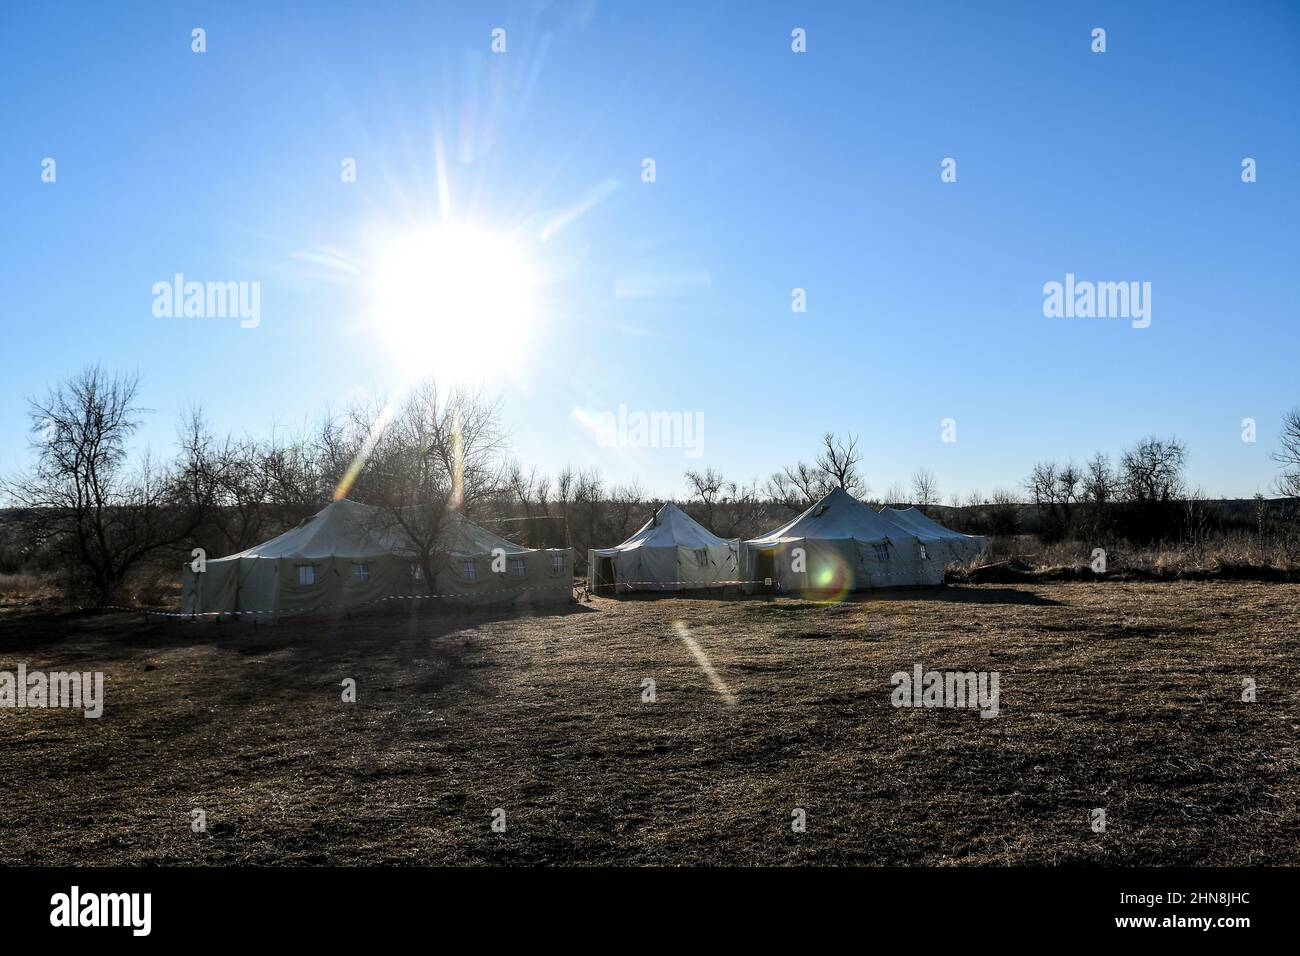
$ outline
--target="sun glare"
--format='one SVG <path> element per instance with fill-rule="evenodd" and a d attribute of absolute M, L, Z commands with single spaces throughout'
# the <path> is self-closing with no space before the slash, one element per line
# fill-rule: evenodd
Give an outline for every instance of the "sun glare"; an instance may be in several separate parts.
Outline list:
<path fill-rule="evenodd" d="M 431 372 L 444 379 L 481 377 L 494 370 L 510 370 L 522 353 L 534 319 L 535 276 L 526 255 L 513 241 L 464 225 L 440 225 L 401 237 L 381 252 L 374 269 L 374 319 L 399 366 L 408 373 Z"/>

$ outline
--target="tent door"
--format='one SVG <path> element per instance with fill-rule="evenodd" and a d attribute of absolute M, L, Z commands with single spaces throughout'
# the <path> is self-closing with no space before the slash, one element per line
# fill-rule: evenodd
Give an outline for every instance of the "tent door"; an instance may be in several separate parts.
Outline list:
<path fill-rule="evenodd" d="M 605 556 L 597 556 L 595 568 L 593 568 L 592 591 L 597 594 L 614 594 L 616 590 L 615 585 L 615 574 L 613 558 Z"/>
<path fill-rule="evenodd" d="M 777 589 L 776 584 L 775 564 L 776 548 L 757 550 L 754 565 L 754 579 L 756 583 L 754 589 L 757 593 L 775 593 Z"/>

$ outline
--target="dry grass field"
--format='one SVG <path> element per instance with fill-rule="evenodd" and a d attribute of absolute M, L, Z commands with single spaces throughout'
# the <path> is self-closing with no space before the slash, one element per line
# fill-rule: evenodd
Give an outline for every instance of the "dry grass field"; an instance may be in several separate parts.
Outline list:
<path fill-rule="evenodd" d="M 57 615 L 31 607 L 0 610 L 0 669 L 103 670 L 107 701 L 99 721 L 62 711 L 0 710 L 0 864 L 43 864 L 1300 864 L 1300 585 L 1250 582 L 1108 583 L 961 586 L 869 596 L 832 606 L 791 599 L 602 599 L 532 618 L 411 611 L 259 627 L 151 619 L 135 614 Z M 929 669 L 999 671 L 1001 716 L 983 720 L 974 710 L 894 709 L 889 675 L 918 663 Z M 734 701 L 712 684 L 674 625 L 687 626 Z M 1093 833 L 1087 812 L 1106 808 L 1107 832 Z M 1242 677 L 1257 680 L 1258 701 L 1241 702 Z M 342 679 L 357 680 L 358 702 L 342 703 Z M 795 807 L 807 810 L 807 833 L 791 832 Z M 506 833 L 490 829 L 493 808 L 506 809 Z M 194 808 L 207 811 L 207 832 L 190 830 Z M 656 681 L 657 702 L 642 703 L 642 679 Z"/>

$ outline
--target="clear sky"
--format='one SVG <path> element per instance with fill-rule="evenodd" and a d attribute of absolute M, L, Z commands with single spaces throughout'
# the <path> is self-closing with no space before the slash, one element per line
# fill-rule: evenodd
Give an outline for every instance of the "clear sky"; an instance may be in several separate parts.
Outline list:
<path fill-rule="evenodd" d="M 758 478 L 814 452 L 822 430 L 860 434 L 868 482 L 877 493 L 927 467 L 944 493 L 1018 485 L 1036 460 L 1118 451 L 1146 434 L 1176 435 L 1190 446 L 1189 477 L 1209 495 L 1244 496 L 1270 489 L 1279 416 L 1300 401 L 1300 169 L 1300 3 L 321 3 L 0 4 L 0 272 L 5 302 L 0 352 L 0 474 L 28 461 L 25 399 L 89 363 L 142 372 L 149 423 L 140 440 L 169 453 L 179 412 L 199 402 L 220 432 L 292 429 L 354 397 L 397 391 L 404 376 L 427 370 L 480 381 L 503 400 L 517 458 L 550 473 L 567 463 L 599 467 L 611 483 L 638 479 L 649 493 L 681 495 L 683 469 L 712 464 L 734 479 Z M 376 285 L 407 240 L 448 219 L 472 230 L 480 249 L 502 240 L 526 265 L 529 317 L 403 339 L 416 325 L 375 315 Z M 632 411 L 681 411 L 704 416 L 703 450 L 601 448 L 581 419 L 625 405 Z M 1079 280 L 1150 282 L 1150 327 L 1115 318 L 1045 318 L 1043 286 L 1073 273 Z M 260 283 L 260 320 L 155 316 L 153 285 L 180 272 L 187 280 Z M 429 264 L 428 302 L 439 303 L 446 270 Z M 1258 421 L 1258 442 L 1242 442 L 1244 417 Z M 941 182 L 941 161 L 956 159 L 957 182 Z M 792 29 L 806 29 L 807 53 L 792 52 Z M 792 289 L 806 289 L 807 312 L 792 312 Z M 1093 28 L 1106 29 L 1106 52 L 1091 52 Z M 942 419 L 955 419 L 957 442 L 941 441 Z M 1244 157 L 1256 159 L 1257 182 L 1242 182 Z M 483 342 L 501 345 L 501 362 L 484 362 Z M 192 52 L 192 29 L 206 30 L 206 53 Z M 42 182 L 43 159 L 55 159 L 56 181 Z M 505 30 L 505 53 L 491 51 L 496 27 Z M 643 182 L 643 159 L 655 160 L 655 182 Z"/>

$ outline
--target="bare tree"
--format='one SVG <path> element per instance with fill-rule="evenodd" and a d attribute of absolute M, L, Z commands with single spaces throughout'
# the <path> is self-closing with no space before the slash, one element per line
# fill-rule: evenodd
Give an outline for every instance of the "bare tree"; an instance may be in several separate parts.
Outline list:
<path fill-rule="evenodd" d="M 1290 498 L 1300 498 L 1300 406 L 1292 409 L 1283 416 L 1279 451 L 1272 456 L 1282 467 L 1282 471 L 1276 482 L 1277 491 L 1280 495 Z"/>
<path fill-rule="evenodd" d="M 597 545 L 601 526 L 600 504 L 604 497 L 604 480 L 597 469 L 591 468 L 579 471 L 575 492 L 575 501 L 581 517 L 583 552 Z"/>
<path fill-rule="evenodd" d="M 1112 469 L 1109 457 L 1098 450 L 1085 466 L 1082 478 L 1083 500 L 1097 506 L 1106 506 L 1117 498 L 1120 477 Z"/>
<path fill-rule="evenodd" d="M 1201 547 L 1212 530 L 1214 523 L 1214 516 L 1202 488 L 1186 490 L 1181 501 L 1183 532 L 1184 538 L 1196 547 Z"/>
<path fill-rule="evenodd" d="M 138 375 L 111 375 L 94 365 L 49 392 L 44 400 L 30 400 L 29 409 L 37 461 L 30 472 L 5 482 L 9 494 L 19 506 L 32 510 L 32 535 L 64 558 L 72 593 L 87 589 L 96 600 L 114 600 L 132 570 L 152 554 L 186 537 L 202 520 L 202 501 L 189 493 L 197 488 L 144 456 L 134 468 L 128 467 L 128 442 L 138 428 L 143 410 L 137 405 Z"/>
<path fill-rule="evenodd" d="M 730 483 L 728 496 L 723 502 L 723 507 L 711 530 L 722 538 L 744 537 L 758 532 L 755 522 L 762 510 L 762 500 L 756 481 L 745 484 Z"/>
<path fill-rule="evenodd" d="M 792 466 L 788 466 L 770 477 L 766 486 L 766 494 L 773 501 L 791 511 L 802 511 L 829 492 L 831 488 L 818 468 L 801 461 Z"/>
<path fill-rule="evenodd" d="M 724 538 L 735 537 L 740 529 L 748 528 L 760 504 L 758 489 L 753 484 L 742 486 L 734 481 L 727 480 L 715 468 L 709 467 L 703 471 L 686 471 L 685 476 L 687 481 L 689 498 L 688 504 L 694 512 L 693 516 L 712 532 Z"/>
<path fill-rule="evenodd" d="M 1104 536 L 1111 531 L 1113 524 L 1113 511 L 1119 494 L 1120 476 L 1113 470 L 1109 457 L 1101 451 L 1096 451 L 1085 465 L 1081 476 L 1083 509 L 1084 516 L 1081 522 L 1083 532 L 1096 537 Z"/>
<path fill-rule="evenodd" d="M 600 503 L 603 496 L 603 481 L 597 469 L 577 470 L 567 465 L 556 477 L 554 496 L 555 506 L 567 530 L 570 545 L 575 549 L 576 557 L 579 562 L 585 562 L 588 550 L 602 543 L 597 539 L 600 532 Z"/>
<path fill-rule="evenodd" d="M 1037 508 L 1043 523 L 1042 531 L 1045 538 L 1052 540 L 1059 539 L 1070 532 L 1073 521 L 1074 507 L 1080 500 L 1083 477 L 1079 469 L 1071 462 L 1059 467 L 1055 462 L 1038 462 L 1034 467 L 1025 483 Z"/>
<path fill-rule="evenodd" d="M 1122 525 L 1125 536 L 1133 540 L 1154 541 L 1185 533 L 1189 529 L 1177 503 L 1188 495 L 1183 479 L 1183 468 L 1186 458 L 1186 447 L 1178 440 L 1149 437 L 1140 441 L 1121 456 L 1119 468 L 1119 492 L 1122 499 Z"/>
<path fill-rule="evenodd" d="M 179 477 L 192 500 L 204 502 L 203 522 L 197 532 L 197 541 L 212 554 L 232 554 L 293 526 L 325 505 L 352 456 L 344 454 L 336 423 L 327 419 L 313 436 L 285 442 L 273 433 L 269 440 L 259 441 L 249 437 L 214 439 L 200 409 L 194 408 L 183 421 L 177 438 L 182 454 Z"/>
<path fill-rule="evenodd" d="M 270 438 L 246 450 L 255 463 L 250 465 L 263 473 L 256 481 L 266 483 L 266 506 L 272 522 L 282 527 L 289 527 L 316 513 L 330 501 L 335 491 L 351 480 L 348 473 L 353 462 L 360 462 L 357 456 L 365 441 L 355 433 L 355 420 L 351 431 L 330 417 L 320 424 L 316 435 L 299 433 L 285 436 L 273 427 Z"/>
<path fill-rule="evenodd" d="M 1186 446 L 1175 439 L 1162 440 L 1153 436 L 1140 441 L 1123 455 L 1120 463 L 1121 487 L 1127 499 L 1137 503 L 1168 502 L 1178 499 L 1185 491 L 1182 474 L 1186 458 Z"/>
<path fill-rule="evenodd" d="M 990 529 L 983 498 L 978 489 L 973 489 L 959 505 L 953 515 L 955 529 L 967 533 L 982 533 Z"/>
<path fill-rule="evenodd" d="M 994 489 L 991 495 L 989 509 L 990 524 L 993 532 L 999 535 L 1009 535 L 1014 534 L 1019 530 L 1020 522 L 1020 504 L 1013 492 L 1006 489 Z"/>
<path fill-rule="evenodd" d="M 932 472 L 927 469 L 917 469 L 912 478 L 913 503 L 923 510 L 927 509 L 940 502 L 940 494 L 935 477 Z"/>
<path fill-rule="evenodd" d="M 696 517 L 710 532 L 714 530 L 716 511 L 729 486 L 734 489 L 734 483 L 727 482 L 722 474 L 710 465 L 702 471 L 687 470 L 684 475 L 688 485 L 688 495 L 691 502 L 699 501 Z"/>
<path fill-rule="evenodd" d="M 524 511 L 525 516 L 531 516 L 539 504 L 545 501 L 548 493 L 549 479 L 539 475 L 535 467 L 525 474 L 518 461 L 513 460 L 508 464 L 505 489 Z"/>
<path fill-rule="evenodd" d="M 861 456 L 857 449 L 857 438 L 851 435 L 846 443 L 835 438 L 833 433 L 828 432 L 823 435 L 823 448 L 812 465 L 800 461 L 772 475 L 765 486 L 765 492 L 770 499 L 792 511 L 802 511 L 837 487 L 858 498 L 864 497 L 870 489 L 861 475 L 859 464 Z"/>
<path fill-rule="evenodd" d="M 885 494 L 883 504 L 891 506 L 897 506 L 906 503 L 907 494 L 903 486 L 900 482 L 896 481 L 890 485 Z"/>
<path fill-rule="evenodd" d="M 634 481 L 628 484 L 614 486 L 609 493 L 606 512 L 606 530 L 611 544 L 623 541 L 645 521 L 653 510 L 649 505 L 644 491 L 638 482 Z"/>
<path fill-rule="evenodd" d="M 551 479 L 539 473 L 535 466 L 526 475 L 518 462 L 512 460 L 507 467 L 507 476 L 498 496 L 497 510 L 505 513 L 498 516 L 498 521 L 509 526 L 513 530 L 506 536 L 532 547 L 549 547 L 561 545 L 564 541 L 563 518 L 553 513 L 551 506 Z"/>
<path fill-rule="evenodd" d="M 425 587 L 431 589 L 449 559 L 442 540 L 453 512 L 472 512 L 498 493 L 508 478 L 504 457 L 506 436 L 499 422 L 500 403 L 486 399 L 481 392 L 458 388 L 444 392 L 430 379 L 417 384 L 400 407 L 359 407 L 353 410 L 354 422 L 367 437 L 353 460 L 365 464 L 355 469 L 355 482 L 339 486 L 339 497 L 345 493 L 360 502 L 376 506 L 385 531 L 399 546 L 402 553 L 421 569 Z"/>
<path fill-rule="evenodd" d="M 826 484 L 843 489 L 856 498 L 862 498 L 870 489 L 862 477 L 859 465 L 861 456 L 857 448 L 858 440 L 856 436 L 849 434 L 846 442 L 837 439 L 833 433 L 827 431 L 823 436 L 823 448 L 816 460 L 816 465 L 824 477 Z"/>

